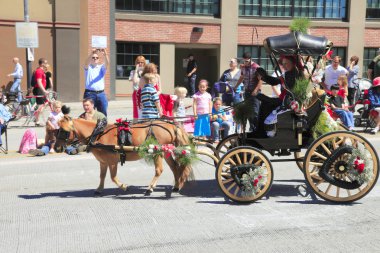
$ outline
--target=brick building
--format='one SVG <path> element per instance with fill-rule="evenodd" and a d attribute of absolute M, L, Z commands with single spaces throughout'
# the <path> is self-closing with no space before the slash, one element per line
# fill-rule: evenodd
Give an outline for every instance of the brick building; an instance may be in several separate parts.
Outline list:
<path fill-rule="evenodd" d="M 361 68 L 365 77 L 366 66 L 373 57 L 380 46 L 380 0 L 191 0 L 79 0 L 30 0 L 30 20 L 39 23 L 40 47 L 35 50 L 35 59 L 45 56 L 54 67 L 54 76 L 57 90 L 64 101 L 78 101 L 82 97 L 84 86 L 82 66 L 91 47 L 91 35 L 107 35 L 111 65 L 106 77 L 106 91 L 111 99 L 131 95 L 132 85 L 128 80 L 130 70 L 134 68 L 134 58 L 141 53 L 150 61 L 158 64 L 164 93 L 172 93 L 174 85 L 183 85 L 185 81 L 184 60 L 189 53 L 193 53 L 199 64 L 198 78 L 205 78 L 212 82 L 216 81 L 224 70 L 228 68 L 228 60 L 233 57 L 241 57 L 244 51 L 252 51 L 253 58 L 268 70 L 272 68 L 261 45 L 265 37 L 287 33 L 292 18 L 300 16 L 309 17 L 312 21 L 311 35 L 325 36 L 334 43 L 334 54 L 340 55 L 346 63 L 350 56 L 359 55 Z M 0 81 L 2 86 L 11 80 L 5 77 L 13 68 L 11 60 L 14 56 L 20 57 L 22 63 L 25 67 L 25 49 L 16 48 L 15 33 L 15 22 L 23 21 L 23 0 L 0 2 L 0 35 L 4 38 L 0 42 L 3 51 L 0 60 Z M 26 78 L 24 77 L 22 89 L 26 89 Z M 32 69 L 36 68 L 35 61 Z"/>

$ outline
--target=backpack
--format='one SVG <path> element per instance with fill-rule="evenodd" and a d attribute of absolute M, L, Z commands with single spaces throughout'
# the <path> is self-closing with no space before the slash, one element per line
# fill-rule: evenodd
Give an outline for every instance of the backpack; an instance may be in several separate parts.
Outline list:
<path fill-rule="evenodd" d="M 30 87 L 34 88 L 37 84 L 37 82 L 35 76 L 35 71 L 33 71 L 31 79 L 31 84 L 30 82 L 31 86 Z"/>
<path fill-rule="evenodd" d="M 19 151 L 22 154 L 27 154 L 30 150 L 38 148 L 37 147 L 37 135 L 35 131 L 35 130 L 29 128 L 29 129 L 26 130 L 23 136 L 20 144 Z"/>

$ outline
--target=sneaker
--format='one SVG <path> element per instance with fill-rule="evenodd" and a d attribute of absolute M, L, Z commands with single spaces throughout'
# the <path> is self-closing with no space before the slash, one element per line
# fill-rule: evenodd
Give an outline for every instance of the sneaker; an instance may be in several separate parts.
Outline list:
<path fill-rule="evenodd" d="M 43 156 L 46 154 L 39 149 L 32 149 L 31 151 L 30 149 L 28 153 L 31 155 L 36 156 Z"/>
<path fill-rule="evenodd" d="M 371 134 L 375 134 L 379 131 L 379 127 L 375 127 L 371 132 Z"/>
<path fill-rule="evenodd" d="M 53 150 L 55 149 L 52 149 L 48 152 L 51 154 L 57 153 Z"/>
<path fill-rule="evenodd" d="M 79 151 L 77 152 L 86 152 L 87 150 L 87 146 L 85 145 L 80 145 L 77 150 Z"/>

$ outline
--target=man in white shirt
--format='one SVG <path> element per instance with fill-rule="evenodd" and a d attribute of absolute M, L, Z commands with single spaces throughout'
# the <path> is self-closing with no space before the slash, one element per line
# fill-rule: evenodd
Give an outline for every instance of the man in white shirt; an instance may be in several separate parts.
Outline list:
<path fill-rule="evenodd" d="M 10 92 L 17 93 L 18 95 L 18 102 L 21 102 L 22 100 L 21 85 L 21 81 L 23 77 L 23 69 L 20 63 L 19 62 L 19 58 L 15 57 L 14 59 L 13 57 L 13 62 L 15 65 L 15 67 L 14 72 L 7 75 L 9 77 L 13 77 L 14 79 L 13 85 L 11 86 L 10 91 Z"/>
<path fill-rule="evenodd" d="M 325 90 L 326 91 L 330 91 L 332 85 L 337 84 L 338 77 L 341 75 L 348 75 L 348 70 L 340 65 L 341 59 L 341 57 L 339 56 L 335 56 L 332 61 L 332 64 L 326 67 L 324 75 L 324 82 L 322 82 L 322 85 Z"/>
<path fill-rule="evenodd" d="M 84 99 L 89 98 L 93 100 L 95 104 L 95 108 L 106 116 L 107 116 L 108 101 L 104 89 L 105 85 L 104 78 L 107 68 L 109 64 L 109 59 L 107 53 L 105 49 L 94 49 L 88 57 L 86 62 L 84 66 L 85 76 L 85 86 Z M 103 64 L 99 63 L 99 56 L 100 52 L 103 56 Z"/>

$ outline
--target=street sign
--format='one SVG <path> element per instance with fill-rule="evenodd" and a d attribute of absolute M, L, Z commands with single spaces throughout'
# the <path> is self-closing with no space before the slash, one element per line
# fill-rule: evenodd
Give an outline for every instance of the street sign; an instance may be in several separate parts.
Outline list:
<path fill-rule="evenodd" d="M 38 24 L 35 22 L 16 22 L 16 33 L 17 47 L 20 48 L 38 48 L 39 44 L 38 35 Z"/>
<path fill-rule="evenodd" d="M 92 47 L 95 48 L 107 48 L 107 36 L 92 36 Z"/>

